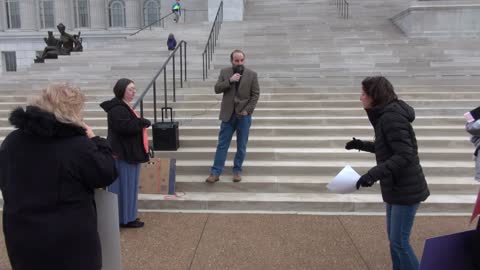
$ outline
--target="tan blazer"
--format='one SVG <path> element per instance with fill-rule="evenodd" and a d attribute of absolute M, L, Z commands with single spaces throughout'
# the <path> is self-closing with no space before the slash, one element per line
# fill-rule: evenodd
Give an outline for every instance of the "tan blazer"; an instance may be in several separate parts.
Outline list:
<path fill-rule="evenodd" d="M 230 83 L 229 79 L 233 74 L 232 66 L 221 70 L 217 83 L 215 85 L 215 93 L 219 94 L 223 92 L 223 95 L 219 119 L 225 122 L 229 121 L 235 109 L 235 113 L 239 114 L 243 111 L 245 111 L 250 115 L 252 114 L 259 98 L 260 92 L 257 76 L 257 73 L 249 69 L 245 68 L 244 69 L 240 82 L 237 96 L 235 96 L 235 83 Z"/>

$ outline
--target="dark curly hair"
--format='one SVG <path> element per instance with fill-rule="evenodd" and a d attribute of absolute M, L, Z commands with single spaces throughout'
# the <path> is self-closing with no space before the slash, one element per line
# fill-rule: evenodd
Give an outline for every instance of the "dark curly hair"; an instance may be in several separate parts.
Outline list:
<path fill-rule="evenodd" d="M 381 76 L 377 76 L 373 77 L 367 77 L 362 81 L 362 85 L 363 89 L 367 96 L 369 96 L 372 100 L 371 107 L 383 107 L 393 101 L 397 100 L 398 98 L 394 91 L 394 89 L 392 85 L 385 77 Z"/>

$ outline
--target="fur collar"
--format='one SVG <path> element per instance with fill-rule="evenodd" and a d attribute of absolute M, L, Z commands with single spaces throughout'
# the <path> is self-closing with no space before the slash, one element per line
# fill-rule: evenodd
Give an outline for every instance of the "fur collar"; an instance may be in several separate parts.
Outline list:
<path fill-rule="evenodd" d="M 20 107 L 13 110 L 10 115 L 9 120 L 13 126 L 24 131 L 29 134 L 44 137 L 70 137 L 82 135 L 86 135 L 85 131 L 82 127 L 75 125 L 62 123 L 57 120 L 53 114 L 34 106 L 27 106 L 26 110 Z"/>

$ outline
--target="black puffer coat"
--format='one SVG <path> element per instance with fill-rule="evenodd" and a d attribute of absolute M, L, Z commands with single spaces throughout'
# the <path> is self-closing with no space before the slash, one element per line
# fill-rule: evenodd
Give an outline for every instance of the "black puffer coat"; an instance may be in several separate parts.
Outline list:
<path fill-rule="evenodd" d="M 108 115 L 108 140 L 111 145 L 114 154 L 120 159 L 132 164 L 146 162 L 150 159 L 145 150 L 143 139 L 143 129 L 145 126 L 144 119 L 138 118 L 125 102 L 117 98 L 112 99 L 101 103 L 100 107 L 106 111 Z"/>
<path fill-rule="evenodd" d="M 374 127 L 375 135 L 375 142 L 364 142 L 364 146 L 361 150 L 375 153 L 376 157 L 377 165 L 369 170 L 368 174 L 376 180 L 380 180 L 382 195 L 384 201 L 390 204 L 396 204 L 407 205 L 417 203 L 426 200 L 430 193 L 425 178 L 422 168 L 419 161 L 417 143 L 414 131 L 411 125 L 415 118 L 415 113 L 413 108 L 401 100 L 397 100 L 390 103 L 382 108 L 374 108 L 366 110 L 370 121 Z"/>
<path fill-rule="evenodd" d="M 111 150 L 106 140 L 99 137 L 89 139 L 81 127 L 58 122 L 53 114 L 43 111 L 36 107 L 27 107 L 26 111 L 20 108 L 11 112 L 10 121 L 17 129 L 7 136 L 0 147 L 0 188 L 4 199 L 3 214 L 3 228 L 7 250 L 13 269 L 18 270 L 43 269 L 56 270 L 70 270 L 101 269 L 101 251 L 97 227 L 97 216 L 94 201 L 94 189 L 110 185 L 117 176 Z"/>

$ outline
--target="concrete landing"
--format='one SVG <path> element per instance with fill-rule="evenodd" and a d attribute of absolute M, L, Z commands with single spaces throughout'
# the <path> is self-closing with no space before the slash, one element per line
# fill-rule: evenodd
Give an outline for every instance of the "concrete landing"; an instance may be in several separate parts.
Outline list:
<path fill-rule="evenodd" d="M 124 270 L 157 270 L 162 269 L 177 270 L 256 269 L 270 269 L 280 270 L 287 269 L 382 270 L 391 269 L 390 256 L 386 234 L 385 215 L 368 216 L 326 215 L 241 214 L 141 213 L 140 217 L 147 225 L 141 229 L 121 229 L 121 240 Z M 420 260 L 422 254 L 425 240 L 432 237 L 468 230 L 474 227 L 468 224 L 469 217 L 463 216 L 438 217 L 434 216 L 417 216 L 411 238 L 411 242 Z M 3 235 L 0 234 L 0 270 L 10 270 Z"/>

